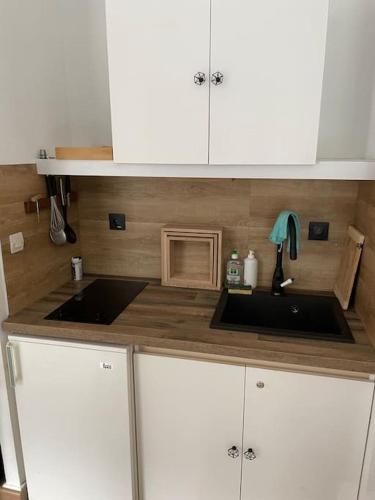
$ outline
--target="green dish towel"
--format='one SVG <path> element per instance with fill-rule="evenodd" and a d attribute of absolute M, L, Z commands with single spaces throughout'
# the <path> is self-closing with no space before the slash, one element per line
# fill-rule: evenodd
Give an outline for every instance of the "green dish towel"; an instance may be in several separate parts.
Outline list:
<path fill-rule="evenodd" d="M 291 211 L 285 210 L 280 213 L 269 236 L 270 241 L 277 245 L 279 245 L 288 239 L 288 251 L 290 251 L 290 239 L 288 226 L 288 222 L 289 216 L 292 216 L 294 220 L 296 228 L 296 235 L 297 251 L 299 252 L 301 244 L 301 226 L 299 218 L 296 213 Z"/>

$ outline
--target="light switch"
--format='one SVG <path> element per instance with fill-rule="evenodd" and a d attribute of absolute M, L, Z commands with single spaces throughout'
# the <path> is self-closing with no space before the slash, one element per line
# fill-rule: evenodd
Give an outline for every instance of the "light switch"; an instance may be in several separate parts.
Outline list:
<path fill-rule="evenodd" d="M 10 250 L 12 254 L 19 252 L 24 250 L 24 239 L 22 231 L 9 236 L 10 246 Z"/>

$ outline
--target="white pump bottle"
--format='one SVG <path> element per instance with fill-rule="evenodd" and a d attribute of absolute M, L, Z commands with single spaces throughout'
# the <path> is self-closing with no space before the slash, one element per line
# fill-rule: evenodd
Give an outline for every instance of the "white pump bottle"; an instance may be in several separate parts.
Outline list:
<path fill-rule="evenodd" d="M 244 259 L 244 286 L 252 286 L 252 289 L 256 288 L 257 284 L 258 266 L 258 262 L 255 256 L 255 251 L 249 250 L 248 257 Z"/>

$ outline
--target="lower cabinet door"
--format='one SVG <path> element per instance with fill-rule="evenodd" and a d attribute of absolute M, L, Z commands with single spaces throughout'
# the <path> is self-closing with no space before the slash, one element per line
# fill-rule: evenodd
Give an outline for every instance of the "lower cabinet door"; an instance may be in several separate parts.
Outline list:
<path fill-rule="evenodd" d="M 374 404 L 372 415 L 368 438 L 365 458 L 360 490 L 359 500 L 375 500 L 375 406 Z"/>
<path fill-rule="evenodd" d="M 242 486 L 242 500 L 357 500 L 369 421 L 373 391 L 373 383 L 309 375 L 247 368 L 245 388 L 244 451 Z"/>
<path fill-rule="evenodd" d="M 245 367 L 141 354 L 136 354 L 135 359 L 136 405 L 140 487 L 140 499 L 145 500 L 236 500 L 240 498 L 241 471 L 242 454 L 243 403 Z"/>
<path fill-rule="evenodd" d="M 127 350 L 123 349 L 26 338 L 10 337 L 8 348 L 12 377 L 14 382 L 29 500 L 134 500 L 134 484 L 132 472 L 128 385 Z"/>

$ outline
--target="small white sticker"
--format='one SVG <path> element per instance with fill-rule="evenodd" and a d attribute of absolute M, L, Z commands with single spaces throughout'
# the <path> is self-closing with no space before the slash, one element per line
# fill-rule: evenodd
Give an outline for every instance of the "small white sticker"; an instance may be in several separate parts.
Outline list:
<path fill-rule="evenodd" d="M 112 370 L 113 368 L 113 364 L 110 362 L 100 362 L 100 368 L 101 368 L 105 370 Z"/>

